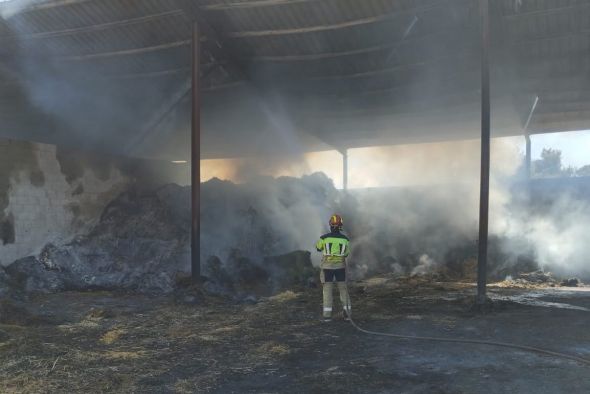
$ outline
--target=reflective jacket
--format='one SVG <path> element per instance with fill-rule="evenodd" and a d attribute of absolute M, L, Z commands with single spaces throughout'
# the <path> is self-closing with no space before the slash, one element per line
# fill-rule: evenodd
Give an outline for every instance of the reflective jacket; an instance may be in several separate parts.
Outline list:
<path fill-rule="evenodd" d="M 350 250 L 350 245 L 348 237 L 340 232 L 337 231 L 322 235 L 316 244 L 316 248 L 318 252 L 323 252 L 323 257 L 321 265 L 321 269 L 334 269 L 345 268 L 346 257 L 349 256 Z"/>

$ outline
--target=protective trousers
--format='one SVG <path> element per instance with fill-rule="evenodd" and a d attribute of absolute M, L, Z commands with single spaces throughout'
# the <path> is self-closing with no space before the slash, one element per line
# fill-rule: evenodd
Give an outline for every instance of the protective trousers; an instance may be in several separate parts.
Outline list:
<path fill-rule="evenodd" d="M 336 283 L 338 288 L 340 298 L 344 311 L 349 315 L 351 311 L 351 304 L 346 282 L 344 281 L 339 281 L 340 278 L 334 278 L 332 275 L 326 275 L 324 271 L 332 271 L 330 270 L 322 270 L 321 275 L 321 281 L 323 285 L 323 317 L 328 318 L 332 317 L 333 305 L 333 295 L 334 279 L 337 279 Z"/>

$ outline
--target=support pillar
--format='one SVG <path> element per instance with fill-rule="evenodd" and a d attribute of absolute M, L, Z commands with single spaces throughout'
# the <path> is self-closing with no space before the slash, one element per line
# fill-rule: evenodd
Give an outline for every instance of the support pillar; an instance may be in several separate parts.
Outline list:
<path fill-rule="evenodd" d="M 528 182 L 530 180 L 532 175 L 531 172 L 531 165 L 532 161 L 531 152 L 531 140 L 530 135 L 527 131 L 525 135 L 526 144 L 525 165 L 526 178 Z"/>
<path fill-rule="evenodd" d="M 480 0 L 481 28 L 481 106 L 481 166 L 480 189 L 479 235 L 478 250 L 477 287 L 477 296 L 476 301 L 478 305 L 484 305 L 486 301 L 487 267 L 489 196 L 490 156 L 490 132 L 491 126 L 489 54 L 490 38 L 489 5 L 489 0 Z"/>
<path fill-rule="evenodd" d="M 343 190 L 346 191 L 348 190 L 348 151 L 347 149 L 343 149 L 340 153 L 342 154 L 343 158 Z"/>
<path fill-rule="evenodd" d="M 532 106 L 524 126 L 525 139 L 526 143 L 525 168 L 527 181 L 531 179 L 531 142 L 529 130 L 529 126 L 532 119 L 538 103 L 540 98 L 536 95 L 532 105 Z"/>
<path fill-rule="evenodd" d="M 192 84 L 191 91 L 192 95 L 191 142 L 191 233 L 191 275 L 194 284 L 200 281 L 200 106 L 199 83 L 200 59 L 199 30 L 196 21 L 193 25 L 192 42 Z"/>

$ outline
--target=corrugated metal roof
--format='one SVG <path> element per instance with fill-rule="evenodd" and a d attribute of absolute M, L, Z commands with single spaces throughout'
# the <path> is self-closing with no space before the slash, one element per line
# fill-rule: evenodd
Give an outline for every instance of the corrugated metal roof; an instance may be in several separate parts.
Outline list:
<path fill-rule="evenodd" d="M 32 91 L 43 77 L 71 80 L 70 85 L 91 89 L 108 86 L 114 106 L 132 106 L 140 120 L 159 110 L 146 103 L 165 102 L 187 86 L 191 60 L 190 44 L 192 21 L 195 17 L 206 24 L 201 63 L 204 71 L 204 109 L 212 114 L 223 113 L 225 103 L 237 103 L 245 100 L 236 81 L 247 79 L 256 87 L 254 95 L 279 94 L 297 110 L 291 115 L 295 121 L 321 115 L 321 111 L 370 119 L 377 114 L 418 111 L 472 102 L 479 88 L 479 18 L 476 0 L 121 0 L 50 0 L 34 3 L 4 20 L 0 18 L 0 61 L 6 69 L 0 72 L 0 86 L 25 86 L 19 89 L 1 88 L 2 114 L 10 113 L 11 125 L 20 115 L 24 121 L 38 104 L 34 102 L 29 107 L 21 98 Z M 542 93 L 539 115 L 531 124 L 534 130 L 545 131 L 568 127 L 564 122 L 578 125 L 589 120 L 583 106 L 590 104 L 590 2 L 586 0 L 500 0 L 492 2 L 492 57 L 494 69 L 493 91 L 496 97 L 511 96 L 516 103 L 520 98 Z M 225 131 L 219 128 L 220 120 L 215 120 L 216 127 L 210 140 L 220 146 Z M 338 124 L 342 139 L 361 133 Z M 140 131 L 130 129 L 126 122 L 120 138 Z M 8 6 L 0 3 L 0 12 Z"/>

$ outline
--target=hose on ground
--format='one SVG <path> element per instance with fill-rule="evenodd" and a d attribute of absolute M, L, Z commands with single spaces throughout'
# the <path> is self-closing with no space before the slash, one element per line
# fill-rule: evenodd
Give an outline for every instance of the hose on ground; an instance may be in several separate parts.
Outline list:
<path fill-rule="evenodd" d="M 590 359 L 540 348 L 529 346 L 510 343 L 484 340 L 471 339 L 449 338 L 440 337 L 418 336 L 403 335 L 373 331 L 362 328 L 352 319 L 349 306 L 345 311 L 352 326 L 357 330 L 368 335 L 383 336 L 397 339 L 454 343 L 460 343 L 482 345 L 500 347 L 514 349 L 538 354 L 558 358 L 565 359 L 589 366 L 590 366 Z"/>

